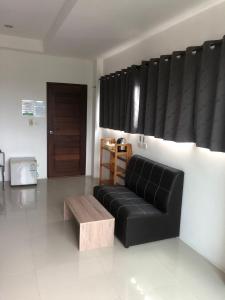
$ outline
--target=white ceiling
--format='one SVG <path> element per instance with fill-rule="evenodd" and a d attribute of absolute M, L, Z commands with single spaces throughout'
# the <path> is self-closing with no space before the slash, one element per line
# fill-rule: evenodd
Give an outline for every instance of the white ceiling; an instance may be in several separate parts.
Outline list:
<path fill-rule="evenodd" d="M 103 0 L 0 0 L 0 34 L 36 39 L 43 41 L 45 52 L 50 54 L 90 58 L 95 58 L 114 48 L 134 39 L 148 31 L 152 30 L 158 26 L 191 10 L 197 6 L 209 3 L 209 0 Z M 15 27 L 12 29 L 6 29 L 3 24 L 11 24 Z"/>
<path fill-rule="evenodd" d="M 62 7 L 65 1 L 66 0 L 0 0 L 0 33 L 5 34 L 13 35 L 30 38 L 38 39 L 42 39 L 45 37 Z M 14 26 L 14 29 L 10 29 L 4 28 L 4 24 L 10 24 Z"/>

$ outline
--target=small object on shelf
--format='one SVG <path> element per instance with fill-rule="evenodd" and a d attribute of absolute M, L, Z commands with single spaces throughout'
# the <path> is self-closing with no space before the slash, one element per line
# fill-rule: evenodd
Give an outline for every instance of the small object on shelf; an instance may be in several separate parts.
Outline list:
<path fill-rule="evenodd" d="M 117 139 L 117 144 L 126 144 L 126 140 L 124 138 L 121 138 Z M 122 146 L 118 147 L 118 152 L 126 152 L 126 147 Z"/>
<path fill-rule="evenodd" d="M 125 172 L 128 162 L 132 155 L 132 148 L 131 144 L 127 143 L 125 143 L 125 139 L 123 139 L 122 143 L 118 143 L 118 139 L 117 141 L 113 138 L 102 138 L 101 140 L 100 159 L 100 175 L 99 184 L 102 185 L 114 185 L 118 184 L 118 178 L 123 179 L 125 178 Z M 110 156 L 108 162 L 103 161 L 103 156 L 104 151 L 108 151 Z M 103 178 L 103 168 L 105 168 L 109 170 L 109 179 L 107 179 Z M 118 161 L 121 161 L 124 166 L 124 167 L 118 164 Z M 123 146 L 120 145 L 123 144 Z"/>

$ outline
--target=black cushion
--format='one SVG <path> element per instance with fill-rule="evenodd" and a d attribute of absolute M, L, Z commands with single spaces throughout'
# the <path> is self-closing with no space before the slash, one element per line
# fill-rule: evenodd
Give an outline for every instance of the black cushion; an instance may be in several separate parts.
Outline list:
<path fill-rule="evenodd" d="M 161 212 L 152 205 L 136 194 L 125 187 L 119 186 L 100 186 L 95 188 L 95 194 L 97 198 L 108 211 L 116 218 L 124 218 L 138 216 L 143 215 L 148 216 L 154 214 L 161 214 Z"/>
<path fill-rule="evenodd" d="M 147 202 L 152 204 L 156 207 L 163 212 L 167 212 L 168 201 L 168 197 L 172 183 L 177 175 L 177 170 L 168 167 L 143 158 L 137 155 L 132 157 L 129 163 L 126 174 L 125 183 L 126 187 L 130 189 L 139 196 L 144 198 Z"/>

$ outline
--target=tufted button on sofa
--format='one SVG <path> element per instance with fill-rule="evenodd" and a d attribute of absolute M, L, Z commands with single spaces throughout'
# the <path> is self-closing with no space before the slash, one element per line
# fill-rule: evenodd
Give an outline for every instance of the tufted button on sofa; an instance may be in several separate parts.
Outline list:
<path fill-rule="evenodd" d="M 153 161 L 138 155 L 134 155 L 130 160 L 126 171 L 125 180 L 125 186 L 96 186 L 94 189 L 94 195 L 100 202 L 115 218 L 115 233 L 124 245 L 126 247 L 143 243 L 179 236 L 183 186 L 184 172 Z"/>

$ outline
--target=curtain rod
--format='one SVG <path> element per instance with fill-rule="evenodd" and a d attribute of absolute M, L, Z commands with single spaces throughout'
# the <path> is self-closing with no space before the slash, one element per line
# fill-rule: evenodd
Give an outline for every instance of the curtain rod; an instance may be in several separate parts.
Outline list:
<path fill-rule="evenodd" d="M 99 78 L 99 80 L 106 79 L 116 75 L 120 75 L 127 72 L 132 68 L 135 67 L 139 69 L 145 64 L 147 65 L 154 61 L 161 62 L 159 61 L 163 59 L 167 59 L 169 60 L 175 55 L 183 55 L 187 52 L 192 51 L 194 55 L 195 54 L 199 51 L 200 51 L 205 47 L 209 45 L 212 50 L 216 47 L 215 46 L 219 44 L 219 45 L 222 44 L 223 39 L 218 40 L 209 40 L 204 42 L 203 45 L 199 46 L 191 46 L 186 48 L 186 50 L 182 51 L 175 51 L 171 53 L 173 54 L 167 55 L 162 55 L 158 58 L 152 58 L 147 61 L 144 60 L 140 65 L 132 65 L 126 68 L 116 72 L 104 75 Z"/>

